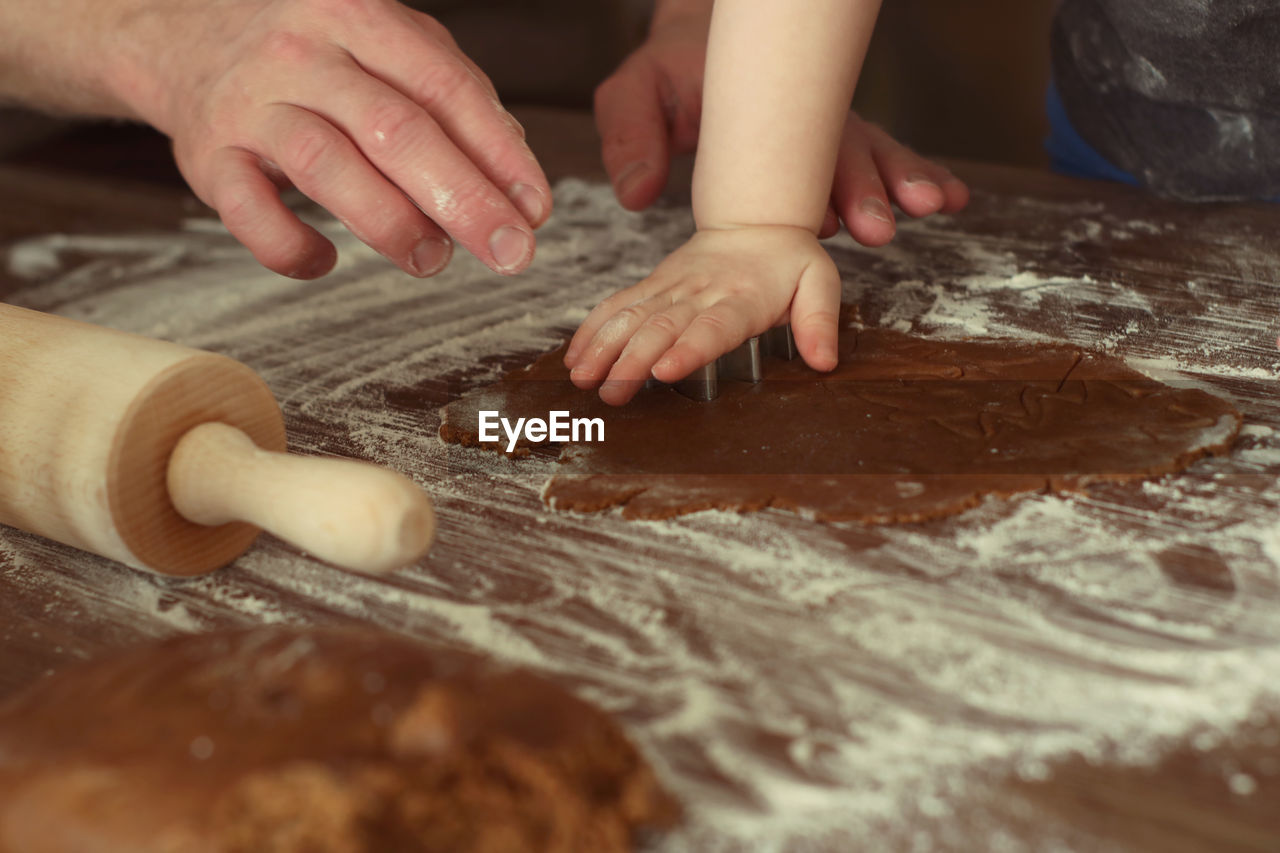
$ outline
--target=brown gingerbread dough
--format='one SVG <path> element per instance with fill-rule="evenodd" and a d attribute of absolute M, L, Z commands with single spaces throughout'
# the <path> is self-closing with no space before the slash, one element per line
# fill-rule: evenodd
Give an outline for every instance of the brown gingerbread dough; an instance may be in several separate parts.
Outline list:
<path fill-rule="evenodd" d="M 810 513 L 818 519 L 880 523 L 922 520 L 956 513 L 992 495 L 1079 489 L 1089 483 L 1151 477 L 1181 470 L 1203 454 L 1225 452 L 1239 430 L 1241 417 L 1229 404 L 1203 391 L 1169 386 L 1144 377 L 1118 360 L 1069 346 L 1001 340 L 942 341 L 850 326 L 841 335 L 840 365 L 829 374 L 817 374 L 799 361 L 767 360 L 761 383 L 722 382 L 718 399 L 697 403 L 668 388 L 645 389 L 626 407 L 612 408 L 569 384 L 560 349 L 447 406 L 440 436 L 447 442 L 479 445 L 478 411 L 489 408 L 512 420 L 566 409 L 573 417 L 605 419 L 605 441 L 563 446 L 560 469 L 545 489 L 545 499 L 557 509 L 592 511 L 620 505 L 630 518 L 663 518 L 710 508 L 741 511 L 777 507 Z"/>
<path fill-rule="evenodd" d="M 383 853 L 389 851 L 619 851 L 632 849 L 632 835 L 639 827 L 664 825 L 675 819 L 675 806 L 616 723 L 599 711 L 533 674 L 493 670 L 471 656 L 428 651 L 406 639 L 371 631 L 260 629 L 176 638 L 60 672 L 0 705 L 0 851 L 7 853 L 224 853 Z"/>

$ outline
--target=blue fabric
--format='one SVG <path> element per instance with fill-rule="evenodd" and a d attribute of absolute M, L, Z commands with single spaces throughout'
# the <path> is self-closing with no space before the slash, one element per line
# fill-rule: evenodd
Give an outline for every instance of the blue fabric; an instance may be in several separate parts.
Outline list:
<path fill-rule="evenodd" d="M 1049 127 L 1049 135 L 1045 142 L 1045 147 L 1050 156 L 1052 169 L 1063 174 L 1084 178 L 1115 181 L 1137 186 L 1139 182 L 1133 175 L 1116 166 L 1109 161 L 1080 136 L 1070 121 L 1055 84 L 1051 80 L 1046 97 L 1046 108 Z"/>

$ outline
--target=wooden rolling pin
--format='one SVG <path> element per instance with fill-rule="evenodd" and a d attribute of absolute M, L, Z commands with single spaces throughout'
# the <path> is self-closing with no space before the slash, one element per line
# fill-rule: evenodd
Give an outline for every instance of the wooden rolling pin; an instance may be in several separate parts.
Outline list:
<path fill-rule="evenodd" d="M 267 385 L 249 367 L 224 356 L 10 306 L 0 304 L 0 522 L 141 568 L 172 575 L 197 575 L 224 565 L 246 551 L 263 528 L 320 559 L 357 572 L 386 572 L 413 562 L 426 550 L 434 534 L 434 515 L 425 493 L 404 476 L 370 464 L 346 460 L 286 455 L 283 416 Z"/>

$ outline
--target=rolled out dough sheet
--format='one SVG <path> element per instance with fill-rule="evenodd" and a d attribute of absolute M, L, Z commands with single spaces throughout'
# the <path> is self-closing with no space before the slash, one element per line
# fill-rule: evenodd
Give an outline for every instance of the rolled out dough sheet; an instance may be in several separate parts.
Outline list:
<path fill-rule="evenodd" d="M 1144 376 L 1115 359 L 1071 346 L 1003 340 L 942 341 L 850 326 L 842 331 L 840 365 L 829 374 L 818 374 L 799 361 L 767 361 L 764 381 L 755 385 L 725 381 L 715 402 L 693 402 L 669 388 L 646 389 L 624 408 L 610 407 L 570 384 L 560 349 L 447 406 L 440 433 L 445 442 L 505 449 L 506 438 L 497 444 L 479 441 L 478 412 L 492 409 L 511 421 L 566 410 L 575 418 L 603 418 L 605 441 L 561 445 L 559 468 L 543 495 L 556 510 L 594 511 L 620 506 L 626 518 L 665 518 L 712 508 L 744 512 L 776 506 L 820 519 L 884 523 L 918 521 L 957 513 L 993 495 L 1078 490 L 1091 483 L 1154 477 L 1180 471 L 1201 456 L 1226 452 L 1240 428 L 1241 416 L 1230 404 L 1198 389 L 1172 387 Z M 527 442 L 513 452 L 529 453 Z"/>

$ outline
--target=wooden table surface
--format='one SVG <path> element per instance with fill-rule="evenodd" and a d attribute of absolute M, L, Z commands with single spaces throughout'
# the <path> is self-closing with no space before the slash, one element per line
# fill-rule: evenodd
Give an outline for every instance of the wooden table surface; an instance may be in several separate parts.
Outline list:
<path fill-rule="evenodd" d="M 550 461 L 513 462 L 440 445 L 438 405 L 555 343 L 596 299 L 679 243 L 689 224 L 678 197 L 656 212 L 628 215 L 603 203 L 604 192 L 577 181 L 562 185 L 533 269 L 504 279 L 461 257 L 439 279 L 415 282 L 338 233 L 344 263 L 321 282 L 295 283 L 267 275 L 185 194 L 122 182 L 0 166 L 0 299 L 227 353 L 262 373 L 282 403 L 295 450 L 370 459 L 403 470 L 433 493 L 440 519 L 439 541 L 419 565 L 384 581 L 345 575 L 266 537 L 232 567 L 193 581 L 152 577 L 11 529 L 0 530 L 0 696 L 63 664 L 170 633 L 260 622 L 365 623 L 534 668 L 618 715 L 689 809 L 689 824 L 655 849 L 1043 849 L 1280 850 L 1280 410 L 1276 400 L 1280 209 L 1263 205 L 1180 205 L 1122 188 L 1014 169 L 957 164 L 975 190 L 971 208 L 958 215 L 905 224 L 890 248 L 867 251 L 842 238 L 830 244 L 864 322 L 932 334 L 1059 339 L 1115 353 L 1156 377 L 1205 388 L 1232 400 L 1247 422 L 1233 453 L 1159 481 L 986 504 L 953 519 L 893 528 L 821 525 L 776 510 L 745 517 L 709 512 L 661 523 L 552 513 L 538 499 Z M 521 116 L 551 176 L 600 177 L 589 118 L 534 111 Z"/>

